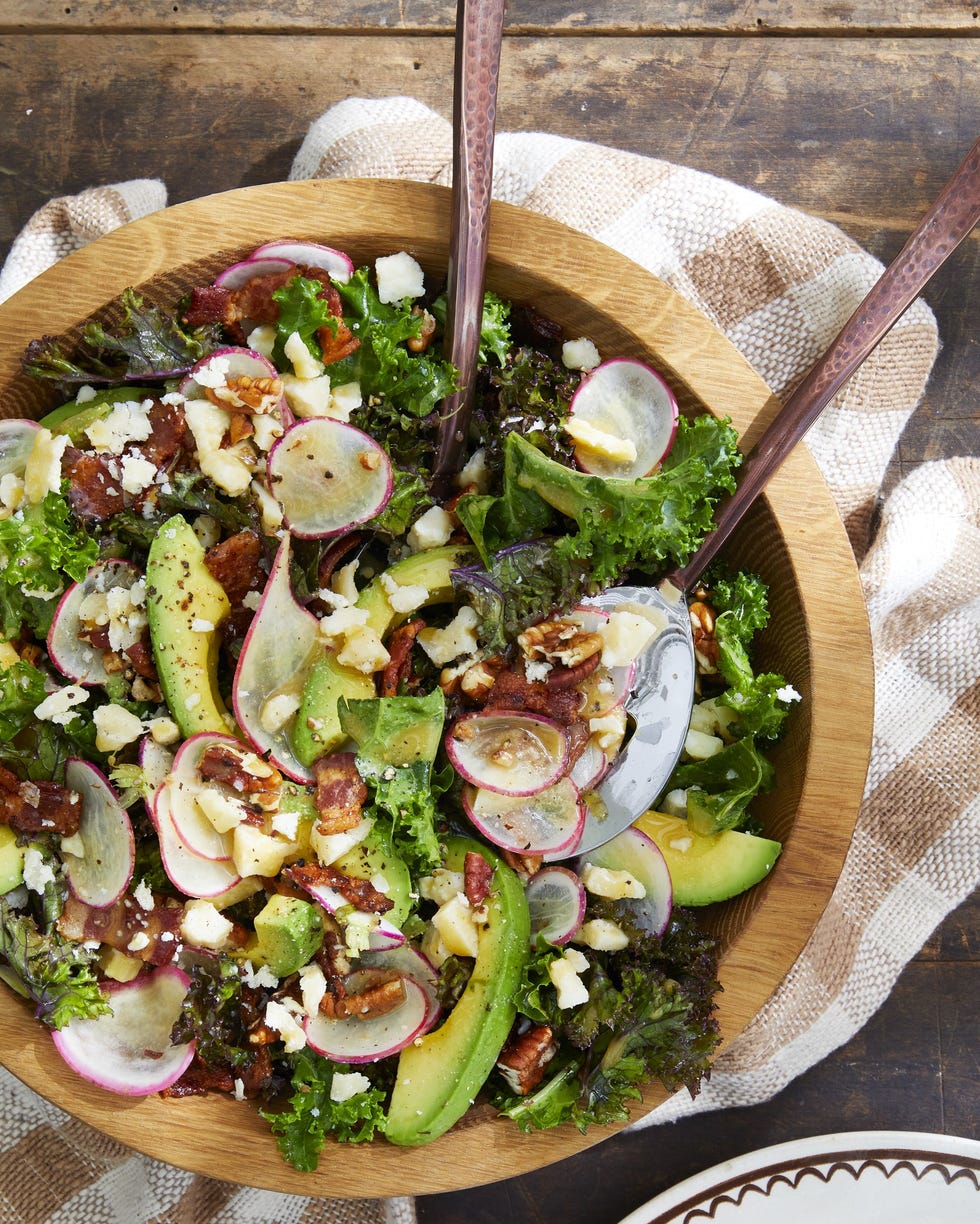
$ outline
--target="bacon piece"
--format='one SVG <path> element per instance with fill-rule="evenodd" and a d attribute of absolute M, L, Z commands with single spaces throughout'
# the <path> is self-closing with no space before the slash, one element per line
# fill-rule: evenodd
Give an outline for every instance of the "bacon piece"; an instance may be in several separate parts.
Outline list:
<path fill-rule="evenodd" d="M 247 592 L 260 589 L 264 586 L 266 577 L 262 569 L 263 545 L 258 533 L 250 529 L 245 529 L 206 550 L 204 559 L 207 569 L 224 590 L 232 606 L 240 605 Z"/>
<path fill-rule="evenodd" d="M 148 631 L 148 629 L 139 640 L 125 649 L 125 655 L 131 664 L 136 674 L 156 683 L 158 677 Z"/>
<path fill-rule="evenodd" d="M 192 289 L 188 306 L 182 317 L 182 322 L 193 327 L 223 322 L 231 292 L 228 288 L 211 285 Z"/>
<path fill-rule="evenodd" d="M 4 766 L 0 765 L 0 824 L 7 824 L 17 832 L 30 834 L 47 831 L 69 837 L 78 832 L 82 811 L 82 805 L 79 793 L 53 781 L 21 780 Z"/>
<path fill-rule="evenodd" d="M 467 900 L 474 909 L 481 906 L 489 894 L 493 871 L 491 864 L 480 854 L 476 852 L 467 852 L 464 859 L 464 886 L 463 890 Z"/>
<path fill-rule="evenodd" d="M 194 1059 L 182 1076 L 175 1083 L 159 1092 L 162 1098 L 179 1099 L 191 1096 L 205 1096 L 210 1090 L 231 1094 L 235 1091 L 235 1072 L 229 1067 L 217 1067 L 206 1064 L 196 1053 Z"/>
<path fill-rule="evenodd" d="M 518 1035 L 512 1035 L 499 1055 L 496 1066 L 513 1091 L 521 1095 L 528 1095 L 543 1078 L 546 1067 L 557 1051 L 558 1045 L 553 1036 L 551 1028 L 545 1025 L 538 1025 Z"/>
<path fill-rule="evenodd" d="M 388 640 L 389 661 L 383 669 L 381 684 L 381 696 L 386 697 L 398 696 L 401 686 L 407 679 L 411 670 L 411 653 L 416 637 L 425 624 L 424 620 L 416 619 L 394 630 Z"/>
<path fill-rule="evenodd" d="M 394 906 L 392 899 L 374 887 L 370 880 L 346 874 L 331 866 L 309 863 L 293 865 L 284 869 L 283 874 L 301 885 L 325 885 L 336 890 L 359 911 L 383 914 Z"/>
<path fill-rule="evenodd" d="M 151 431 L 150 437 L 132 448 L 162 471 L 185 449 L 193 449 L 193 442 L 188 440 L 189 428 L 182 408 L 154 399 L 148 414 Z"/>
<path fill-rule="evenodd" d="M 126 895 L 109 907 L 97 908 L 88 905 L 69 894 L 57 924 L 59 932 L 66 938 L 77 942 L 95 940 L 155 966 L 167 965 L 173 960 L 179 941 L 179 928 L 184 908 L 175 900 L 154 901 L 152 909 L 144 910 L 133 897 Z M 146 945 L 140 946 L 143 934 L 147 937 Z"/>
<path fill-rule="evenodd" d="M 69 446 L 64 452 L 62 469 L 69 482 L 67 498 L 75 514 L 85 522 L 101 522 L 123 509 L 125 504 L 124 494 L 118 479 L 109 467 L 109 458 L 102 455 L 88 453 Z"/>
<path fill-rule="evenodd" d="M 356 767 L 355 754 L 347 752 L 334 754 L 319 758 L 313 765 L 316 784 L 315 804 L 319 815 L 318 830 L 323 836 L 346 831 L 355 827 L 361 819 L 361 810 L 368 797 L 367 789 Z"/>
<path fill-rule="evenodd" d="M 546 683 L 539 681 L 528 681 L 522 669 L 502 672 L 488 693 L 486 708 L 504 708 L 542 714 L 566 725 L 577 719 L 582 703 L 582 695 L 573 689 L 549 689 Z"/>
<path fill-rule="evenodd" d="M 198 770 L 202 778 L 222 783 L 231 787 L 245 802 L 265 811 L 277 811 L 283 779 L 281 773 L 277 769 L 244 746 L 240 748 L 231 744 L 210 744 L 202 755 Z"/>

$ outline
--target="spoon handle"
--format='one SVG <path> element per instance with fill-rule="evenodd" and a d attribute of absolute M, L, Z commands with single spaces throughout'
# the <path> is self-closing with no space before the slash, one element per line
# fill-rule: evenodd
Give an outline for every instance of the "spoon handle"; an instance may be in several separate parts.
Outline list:
<path fill-rule="evenodd" d="M 453 126 L 454 132 L 452 216 L 447 291 L 446 353 L 459 373 L 461 388 L 443 401 L 433 476 L 436 489 L 445 489 L 460 467 L 472 403 L 479 348 L 492 181 L 496 99 L 503 24 L 504 0 L 458 0 L 456 29 Z"/>
<path fill-rule="evenodd" d="M 782 409 L 742 465 L 736 492 L 720 507 L 715 528 L 687 564 L 669 577 L 680 590 L 690 590 L 703 570 L 713 561 L 763 487 L 842 385 L 864 361 L 958 245 L 980 221 L 980 141 L 979 137 L 926 215 L 827 350 L 786 401 Z"/>

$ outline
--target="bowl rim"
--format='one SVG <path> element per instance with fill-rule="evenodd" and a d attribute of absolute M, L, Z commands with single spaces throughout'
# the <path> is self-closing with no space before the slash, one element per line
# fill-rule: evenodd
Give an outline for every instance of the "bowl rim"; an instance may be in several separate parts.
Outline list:
<path fill-rule="evenodd" d="M 873 696 L 870 631 L 854 557 L 830 491 L 806 447 L 797 447 L 763 495 L 794 570 L 806 619 L 813 699 L 806 772 L 797 810 L 807 817 L 789 840 L 763 899 L 749 915 L 721 965 L 723 1045 L 743 1030 L 796 961 L 834 889 L 857 816 L 870 755 Z M 63 1065 L 46 1035 L 13 993 L 1 994 L 0 1012 L 6 1027 L 0 1063 L 53 1104 L 134 1149 L 193 1172 L 241 1184 L 305 1195 L 360 1198 L 462 1189 L 533 1170 L 593 1145 L 623 1127 L 594 1127 L 584 1136 L 571 1127 L 528 1135 L 486 1113 L 469 1118 L 430 1148 L 406 1149 L 384 1143 L 326 1146 L 317 1172 L 303 1175 L 285 1164 L 255 1107 L 221 1098 L 170 1100 L 120 1098 L 79 1079 Z M 180 203 L 122 227 L 66 257 L 0 305 L 0 401 L 3 415 L 22 416 L 28 382 L 19 367 L 20 352 L 35 335 L 67 333 L 123 292 L 193 263 L 245 251 L 279 235 L 316 240 L 354 252 L 408 249 L 431 267 L 434 252 L 444 252 L 449 231 L 449 189 L 430 184 L 381 179 L 329 179 L 252 186 Z M 586 309 L 606 313 L 698 401 L 723 405 L 749 446 L 779 408 L 779 401 L 717 327 L 666 284 L 608 246 L 537 213 L 494 201 L 487 278 L 490 288 L 504 280 L 535 281 L 535 303 L 568 293 L 567 284 L 596 284 Z M 853 701 L 846 728 L 836 716 L 835 701 L 845 687 Z M 646 1109 L 667 1098 L 656 1087 L 643 1096 Z M 214 1136 L 220 1125 L 220 1168 L 216 1168 Z M 412 239 L 404 242 L 405 217 L 412 220 Z M 227 245 L 215 242 L 217 216 Z"/>

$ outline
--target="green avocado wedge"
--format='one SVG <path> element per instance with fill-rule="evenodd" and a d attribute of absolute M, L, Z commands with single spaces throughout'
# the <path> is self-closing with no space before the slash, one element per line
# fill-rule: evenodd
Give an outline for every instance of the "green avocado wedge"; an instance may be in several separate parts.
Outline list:
<path fill-rule="evenodd" d="M 464 838 L 449 838 L 446 867 L 461 872 L 467 851 L 478 852 L 495 866 L 487 903 L 490 918 L 480 934 L 473 972 L 457 1004 L 441 1026 L 401 1052 L 386 1125 L 386 1139 L 400 1146 L 424 1146 L 441 1136 L 462 1117 L 486 1081 L 509 1034 L 516 1015 L 515 1000 L 529 952 L 530 920 L 523 885 L 516 873 L 485 847 Z"/>
<path fill-rule="evenodd" d="M 671 877 L 674 905 L 698 907 L 726 900 L 748 890 L 768 875 L 782 850 L 779 842 L 741 832 L 728 830 L 708 835 L 699 835 L 691 830 L 686 820 L 655 811 L 647 811 L 634 825 L 655 842 L 663 855 Z"/>
<path fill-rule="evenodd" d="M 23 881 L 25 854 L 25 848 L 18 845 L 16 832 L 8 825 L 0 825 L 0 895 L 5 894 L 20 885 Z"/>
<path fill-rule="evenodd" d="M 178 514 L 163 524 L 151 544 L 146 565 L 147 615 L 151 640 L 160 683 L 169 708 L 184 738 L 200 732 L 228 733 L 234 726 L 217 688 L 217 666 L 220 643 L 219 626 L 231 609 L 226 593 L 206 567 L 203 547 L 189 524 Z"/>

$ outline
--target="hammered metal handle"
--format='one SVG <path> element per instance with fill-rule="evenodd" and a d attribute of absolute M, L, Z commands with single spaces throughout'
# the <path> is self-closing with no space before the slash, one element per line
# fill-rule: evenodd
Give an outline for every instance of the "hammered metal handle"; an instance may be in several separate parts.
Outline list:
<path fill-rule="evenodd" d="M 682 590 L 689 589 L 726 543 L 730 535 L 777 468 L 813 424 L 825 406 L 883 338 L 949 256 L 980 221 L 980 141 L 979 137 L 922 221 L 826 351 L 786 401 L 741 468 L 737 491 L 720 507 L 715 528 L 686 566 L 671 575 L 672 582 Z"/>
<path fill-rule="evenodd" d="M 447 398 L 442 405 L 434 473 L 435 488 L 445 491 L 461 464 L 472 404 L 479 349 L 492 182 L 495 114 L 505 0 L 459 0 L 457 10 L 454 85 L 454 131 L 452 221 L 447 291 L 446 354 L 460 375 L 461 390 Z"/>

